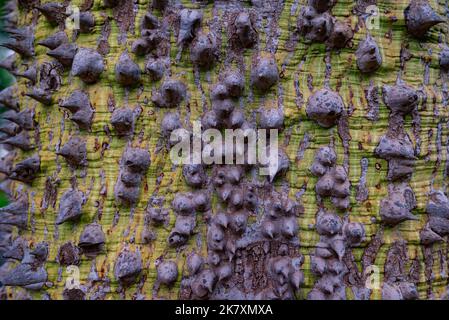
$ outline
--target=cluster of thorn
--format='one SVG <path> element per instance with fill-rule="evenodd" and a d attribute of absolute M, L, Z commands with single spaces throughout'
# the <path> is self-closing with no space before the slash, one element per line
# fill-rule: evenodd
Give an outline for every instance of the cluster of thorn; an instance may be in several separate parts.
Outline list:
<path fill-rule="evenodd" d="M 49 2 L 41 5 L 32 0 L 12 0 L 6 3 L 3 24 L 11 39 L 1 45 L 22 56 L 23 71 L 16 64 L 16 54 L 0 62 L 1 67 L 29 81 L 26 95 L 46 107 L 56 102 L 54 97 L 61 85 L 64 71 L 68 71 L 87 85 L 99 82 L 105 70 L 104 55 L 93 49 L 80 47 L 70 41 L 65 31 L 59 31 L 36 44 L 48 48 L 47 55 L 55 60 L 38 65 L 35 61 L 34 34 L 32 26 L 18 28 L 18 6 L 41 13 L 51 25 L 64 29 L 67 16 L 67 4 Z M 189 287 L 195 298 L 205 298 L 211 295 L 217 283 L 230 278 L 233 272 L 232 259 L 237 250 L 236 241 L 245 233 L 249 213 L 257 209 L 257 197 L 254 186 L 244 181 L 245 166 L 219 167 L 213 168 L 212 184 L 228 212 L 217 213 L 208 221 L 208 269 L 199 254 L 193 253 L 187 259 L 188 271 L 193 280 Z M 415 90 L 401 81 L 393 86 L 384 86 L 383 94 L 384 102 L 390 109 L 390 129 L 381 139 L 375 152 L 377 156 L 388 161 L 389 196 L 381 201 L 380 214 L 384 224 L 393 225 L 414 218 L 410 211 L 416 206 L 414 194 L 408 185 L 415 158 L 412 142 L 403 128 L 404 116 L 416 111 L 418 96 Z M 341 222 L 336 214 L 320 212 L 316 226 L 321 238 L 314 255 L 313 270 L 320 278 L 310 294 L 312 298 L 344 298 L 341 276 L 345 273 L 342 261 L 346 248 L 360 242 L 364 234 L 362 225 Z M 135 54 L 149 56 L 144 70 L 153 81 L 165 80 L 152 96 L 153 103 L 159 108 L 177 108 L 187 98 L 186 84 L 168 75 L 169 55 L 165 49 L 168 38 L 167 26 L 148 12 L 140 22 L 140 38 L 133 43 L 131 51 Z M 309 5 L 302 8 L 297 28 L 306 39 L 325 43 L 332 48 L 342 48 L 348 45 L 354 34 L 350 27 L 332 16 L 330 12 L 336 1 L 322 0 L 309 0 Z M 0 128 L 0 142 L 10 148 L 18 148 L 26 152 L 37 149 L 38 143 L 30 134 L 36 127 L 34 120 L 35 108 L 31 107 L 22 110 L 19 105 L 19 86 L 14 85 L 0 91 L 0 103 L 8 109 L 2 116 Z M 248 125 L 242 111 L 235 108 L 235 101 L 243 94 L 244 78 L 237 72 L 229 70 L 211 92 L 212 109 L 203 118 L 203 126 L 211 128 L 243 128 Z M 200 68 L 209 69 L 219 60 L 219 40 L 216 34 L 201 30 L 202 14 L 201 10 L 181 9 L 178 15 L 179 32 L 177 42 L 182 47 L 190 45 L 191 61 Z M 40 289 L 47 283 L 47 273 L 43 267 L 48 254 L 46 243 L 36 244 L 33 249 L 19 236 L 4 256 L 21 262 L 1 281 L 6 285 Z M 147 150 L 127 148 L 122 157 L 119 176 L 115 188 L 115 196 L 118 203 L 133 205 L 138 201 L 142 179 L 151 163 Z M 175 225 L 168 239 L 169 244 L 177 246 L 185 244 L 194 231 L 197 212 L 210 212 L 210 199 L 206 190 L 196 190 L 175 196 L 172 205 L 177 215 Z M 273 195 L 261 222 L 264 239 L 291 241 L 297 233 L 295 206 L 287 199 Z M 332 161 L 328 163 L 319 160 L 311 171 L 321 178 L 316 187 L 318 195 L 330 197 L 338 209 L 348 209 L 349 183 L 346 172 Z M 77 246 L 68 241 L 58 249 L 59 265 L 79 265 L 80 253 L 92 258 L 102 251 L 106 239 L 100 224 L 93 222 L 85 226 Z M 344 112 L 343 102 L 339 94 L 326 88 L 313 93 L 307 104 L 307 116 L 323 127 L 333 127 Z M 421 232 L 421 241 L 426 246 L 438 241 L 449 233 L 449 202 L 443 192 L 435 191 L 430 195 L 427 210 L 429 221 Z M 443 22 L 426 1 L 412 0 L 404 12 L 408 33 L 420 39 L 436 24 Z M 275 297 L 292 298 L 290 288 L 298 289 L 303 277 L 289 257 L 280 256 L 270 260 L 269 269 L 278 285 Z M 86 92 L 76 89 L 58 104 L 71 113 L 70 118 L 80 130 L 91 131 L 95 111 Z M 10 225 L 23 229 L 28 227 L 29 202 L 27 192 L 19 192 L 15 200 L 0 210 L 0 233 L 11 233 Z M 260 54 L 254 63 L 251 73 L 251 86 L 264 93 L 279 81 L 279 73 L 274 57 Z M 141 253 L 125 247 L 119 253 L 114 269 L 115 278 L 124 286 L 134 283 L 142 271 Z M 0 172 L 10 178 L 30 185 L 40 172 L 40 157 L 37 153 L 13 165 L 11 156 L 0 164 Z M 236 14 L 232 29 L 232 44 L 243 49 L 253 47 L 258 42 L 253 13 L 245 10 Z M 61 195 L 56 224 L 79 220 L 86 199 L 84 194 L 73 187 Z M 125 49 L 115 66 L 115 81 L 127 89 L 141 84 L 141 69 Z M 375 72 L 382 64 L 381 52 L 369 34 L 359 45 L 356 54 L 357 65 L 362 73 Z M 87 166 L 86 140 L 75 134 L 56 152 L 74 169 Z M 135 115 L 129 108 L 114 109 L 110 122 L 119 136 L 131 134 L 134 127 Z M 178 277 L 177 263 L 163 260 L 157 262 L 158 284 L 172 285 Z M 203 187 L 207 179 L 203 167 L 187 166 L 183 171 L 187 184 L 197 189 Z M 80 28 L 74 34 L 91 32 L 96 24 L 94 15 L 87 9 L 80 13 Z M 167 113 L 162 124 L 162 134 L 166 135 L 181 126 L 178 113 Z M 147 207 L 147 217 L 154 224 L 167 222 L 168 213 L 166 209 Z M 278 128 L 284 117 L 273 112 L 273 116 L 262 118 L 262 127 Z M 440 66 L 446 73 L 449 69 L 449 48 L 440 53 Z M 276 174 L 288 170 L 288 159 L 283 153 Z M 165 0 L 153 0 L 153 7 L 164 12 L 169 2 Z M 102 0 L 105 8 L 114 8 L 119 5 L 119 0 Z M 69 290 L 63 294 L 68 298 L 85 294 Z"/>

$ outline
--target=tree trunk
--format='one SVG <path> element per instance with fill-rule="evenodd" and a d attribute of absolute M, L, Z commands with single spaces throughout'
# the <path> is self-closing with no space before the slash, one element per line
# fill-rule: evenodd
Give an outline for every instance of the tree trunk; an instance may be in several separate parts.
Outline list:
<path fill-rule="evenodd" d="M 51 3 L 45 0 L 12 0 L 6 4 L 3 22 L 12 37 L 2 45 L 17 52 L 0 65 L 15 75 L 18 82 L 0 93 L 0 101 L 7 109 L 1 127 L 1 142 L 9 150 L 0 167 L 11 203 L 0 210 L 0 236 L 3 260 L 0 270 L 0 293 L 3 299 L 379 299 L 440 299 L 446 297 L 448 276 L 449 201 L 446 197 L 448 181 L 448 73 L 449 67 L 447 3 L 443 1 L 309 0 L 274 1 L 78 0 Z M 175 165 L 170 158 L 170 133 L 179 126 L 191 131 L 198 120 L 210 129 L 259 128 L 279 130 L 279 160 L 274 177 L 260 175 L 258 165 Z"/>

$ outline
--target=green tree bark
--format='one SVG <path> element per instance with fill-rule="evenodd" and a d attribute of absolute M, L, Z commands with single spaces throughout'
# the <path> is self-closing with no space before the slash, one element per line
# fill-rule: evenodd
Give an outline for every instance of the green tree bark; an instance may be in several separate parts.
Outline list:
<path fill-rule="evenodd" d="M 400 286 L 415 285 L 420 299 L 444 298 L 447 290 L 448 251 L 447 236 L 442 232 L 443 240 L 429 245 L 423 244 L 419 235 L 429 221 L 428 204 L 432 190 L 447 190 L 448 127 L 447 122 L 448 90 L 447 74 L 440 66 L 439 57 L 447 42 L 448 24 L 443 23 L 433 26 L 421 40 L 407 33 L 404 11 L 409 4 L 408 0 L 362 1 L 339 0 L 329 11 L 338 21 L 348 24 L 354 32 L 351 40 L 341 49 L 328 49 L 329 42 L 307 41 L 297 28 L 300 10 L 308 4 L 303 0 L 265 1 L 171 1 L 164 11 L 154 7 L 164 1 L 125 0 L 113 8 L 108 8 L 99 0 L 75 0 L 62 2 L 93 14 L 96 23 L 89 32 L 70 32 L 57 14 L 50 14 L 50 19 L 35 7 L 39 1 L 19 1 L 16 15 L 18 28 L 28 27 L 33 36 L 34 55 L 16 54 L 15 72 L 23 72 L 36 64 L 38 72 L 36 84 L 18 76 L 15 94 L 20 110 L 33 109 L 34 128 L 26 131 L 34 148 L 24 151 L 17 147 L 3 162 L 4 169 L 37 154 L 40 159 L 40 169 L 30 183 L 8 179 L 12 171 L 5 170 L 12 202 L 27 198 L 26 228 L 1 226 L 9 250 L 22 239 L 25 252 L 34 250 L 42 242 L 48 246 L 48 256 L 42 264 L 47 276 L 44 286 L 35 290 L 18 285 L 4 285 L 0 290 L 4 299 L 44 298 L 139 299 L 192 297 L 186 258 L 193 250 L 210 263 L 207 234 L 218 212 L 229 209 L 219 198 L 212 185 L 204 188 L 212 196 L 210 212 L 196 214 L 195 232 L 182 247 L 171 247 L 167 241 L 177 218 L 171 203 L 177 194 L 196 190 L 186 184 L 181 167 L 172 165 L 161 130 L 164 114 L 177 111 L 184 127 L 188 128 L 211 107 L 211 93 L 225 71 L 232 67 L 241 71 L 245 80 L 245 91 L 239 102 L 249 123 L 256 124 L 260 116 L 256 111 L 262 108 L 283 110 L 284 120 L 279 142 L 289 160 L 289 169 L 269 184 L 265 177 L 245 178 L 258 186 L 259 208 L 249 215 L 248 226 L 264 220 L 267 201 L 277 202 L 276 194 L 296 201 L 301 209 L 297 219 L 299 242 L 275 239 L 262 241 L 270 246 L 269 253 L 263 254 L 260 243 L 236 251 L 242 252 L 231 259 L 233 275 L 237 274 L 238 261 L 256 266 L 250 255 L 259 251 L 263 263 L 258 272 L 266 273 L 285 244 L 289 249 L 287 256 L 304 258 L 300 269 L 304 279 L 297 291 L 291 278 L 286 290 L 292 290 L 294 298 L 303 299 L 317 297 L 310 294 L 322 277 L 313 273 L 311 264 L 320 236 L 315 227 L 320 208 L 336 213 L 342 220 L 361 223 L 366 233 L 360 244 L 347 247 L 342 259 L 345 269 L 341 284 L 347 299 L 372 299 L 409 297 Z M 45 54 L 50 50 L 37 44 L 58 31 L 65 31 L 71 44 L 100 52 L 105 67 L 96 83 L 87 83 L 72 75 L 70 66 L 55 71 L 61 81 L 55 87 L 46 64 L 59 60 Z M 337 156 L 336 164 L 344 166 L 351 184 L 348 209 L 340 210 L 328 199 L 321 200 L 315 190 L 318 179 L 309 171 L 319 148 L 332 145 Z M 200 32 L 216 34 L 219 45 L 218 59 L 209 71 L 193 63 L 189 42 L 182 51 L 178 42 L 180 8 L 199 9 L 202 13 Z M 412 142 L 415 158 L 411 178 L 402 182 L 388 181 L 389 162 L 376 155 L 375 150 L 386 131 L 402 125 Z M 120 160 L 127 147 L 142 148 L 150 153 L 151 163 L 142 180 L 137 203 L 130 208 L 116 203 L 114 190 L 120 175 Z M 100 225 L 105 235 L 104 249 L 94 258 L 79 253 L 79 260 L 66 258 L 79 267 L 80 291 L 66 291 L 66 279 L 73 275 L 61 259 L 60 248 L 69 242 L 77 247 L 85 226 L 95 222 Z M 187 89 L 187 98 L 175 109 L 160 108 L 152 99 L 169 74 L 155 82 L 145 70 L 148 58 L 154 56 L 168 57 L 170 76 L 183 82 Z M 313 93 L 325 86 L 338 93 L 345 105 L 337 125 L 326 129 L 306 115 L 306 105 Z M 385 225 L 380 214 L 382 200 L 388 196 L 388 190 L 404 183 L 412 189 L 417 205 L 410 211 L 418 220 L 408 220 L 392 226 Z M 392 113 L 382 99 L 382 86 L 395 84 L 399 77 L 419 94 L 418 107 L 396 123 L 392 119 Z M 139 56 L 131 52 L 132 44 L 141 37 L 140 24 L 142 18 L 148 11 L 157 16 L 170 41 L 160 41 L 149 55 Z M 72 114 L 60 106 L 77 89 L 87 93 L 94 112 L 91 128 L 86 129 L 69 119 Z M 365 75 L 357 67 L 355 50 L 369 32 L 379 47 L 382 58 L 381 68 Z M 251 71 L 261 57 L 273 57 L 279 71 L 279 81 L 266 92 L 254 89 L 251 83 Z M 139 252 L 142 264 L 137 280 L 124 289 L 114 272 L 114 267 L 125 250 Z M 86 198 L 79 221 L 56 224 L 63 194 L 72 189 L 80 190 Z M 258 41 L 251 49 L 235 48 L 235 18 L 243 9 L 251 13 Z M 140 85 L 131 88 L 122 86 L 116 79 L 115 70 L 125 49 L 142 70 Z M 74 136 L 86 141 L 87 166 L 74 169 L 57 153 Z M 137 115 L 132 136 L 119 136 L 111 123 L 112 112 L 119 107 L 130 107 Z M 148 203 L 158 204 L 169 210 L 169 222 L 160 226 L 149 225 L 145 219 Z M 167 287 L 157 275 L 157 265 L 161 261 L 175 261 L 179 273 L 174 284 Z M 54 89 L 51 102 L 46 105 L 26 95 L 34 87 L 44 86 Z M 363 15 L 368 5 L 375 5 L 379 13 L 378 24 L 368 31 Z M 16 259 L 8 258 L 1 268 L 0 275 L 7 275 L 24 262 L 19 255 Z M 446 1 L 429 0 L 431 7 L 444 18 L 448 9 Z M 277 287 L 267 279 L 267 284 L 259 284 L 240 298 L 258 298 L 254 291 Z M 379 274 L 379 285 L 366 289 L 367 273 L 371 269 Z M 204 297 L 220 297 L 216 291 L 220 284 L 214 282 L 213 292 Z M 233 276 L 229 281 L 231 288 L 237 281 Z M 34 252 L 33 259 L 39 260 L 39 253 Z"/>

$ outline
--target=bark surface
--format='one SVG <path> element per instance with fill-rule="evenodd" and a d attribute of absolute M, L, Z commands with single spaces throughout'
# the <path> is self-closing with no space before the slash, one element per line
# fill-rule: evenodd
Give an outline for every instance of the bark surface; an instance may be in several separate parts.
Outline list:
<path fill-rule="evenodd" d="M 449 53 L 445 65 L 440 57 L 448 41 L 448 2 L 431 0 L 427 3 L 446 21 L 431 27 L 421 39 L 407 32 L 404 10 L 409 6 L 409 0 L 367 1 L 338 0 L 327 12 L 340 24 L 350 26 L 354 36 L 335 39 L 336 33 L 319 40 L 312 27 L 304 31 L 302 11 L 308 5 L 305 0 L 239 1 L 169 1 L 163 10 L 164 1 L 124 0 L 109 9 L 99 0 L 62 1 L 92 14 L 95 24 L 83 32 L 69 30 L 54 11 L 47 18 L 44 10 L 38 10 L 39 1 L 18 1 L 15 19 L 19 28 L 28 27 L 26 37 L 31 37 L 34 54 L 17 53 L 13 71 L 21 73 L 36 65 L 36 83 L 18 75 L 14 95 L 20 110 L 32 110 L 32 127 L 20 126 L 20 132 L 28 135 L 30 147 L 16 144 L 1 164 L 11 201 L 24 205 L 17 210 L 0 211 L 0 230 L 3 252 L 10 252 L 0 270 L 0 294 L 3 299 L 178 299 L 219 298 L 374 299 L 440 299 L 446 297 L 448 278 L 449 203 L 446 197 L 449 165 L 448 92 Z M 289 166 L 272 181 L 258 175 L 256 168 L 245 170 L 229 189 L 233 197 L 241 189 L 245 197 L 253 192 L 258 204 L 233 207 L 217 180 L 219 165 L 205 168 L 206 182 L 194 187 L 187 185 L 183 167 L 172 164 L 164 135 L 164 114 L 178 113 L 180 125 L 188 129 L 211 108 L 226 108 L 222 100 L 214 102 L 214 90 L 230 68 L 244 76 L 244 93 L 231 101 L 244 113 L 247 124 L 260 127 L 260 117 L 268 109 L 279 110 L 283 116 L 279 144 L 289 161 Z M 73 75 L 76 61 L 66 66 L 39 43 L 61 30 L 67 34 L 67 43 L 95 51 L 104 65 L 103 72 L 96 62 Z M 130 146 L 148 151 L 151 159 L 148 169 L 139 171 L 138 185 L 135 204 L 127 188 L 122 197 L 116 196 L 124 174 L 135 173 L 122 160 Z M 315 120 L 309 111 L 310 97 L 323 87 L 339 94 L 344 108 Z M 377 45 L 381 59 L 380 67 L 363 74 L 358 66 L 356 52 L 368 34 Z M 94 114 L 91 123 L 85 114 L 76 122 L 73 111 L 61 106 L 77 89 L 87 94 Z M 172 109 L 159 90 L 167 79 L 181 80 L 187 96 Z M 181 207 L 192 200 L 172 201 L 178 196 L 191 191 L 195 200 L 201 191 L 210 197 L 210 208 L 193 208 L 193 223 Z M 278 79 L 267 89 L 252 73 L 266 58 L 277 65 Z M 85 141 L 86 158 L 70 163 L 59 153 L 72 137 Z M 34 175 L 28 166 L 21 181 L 14 180 L 13 167 L 36 154 L 41 164 Z M 194 225 L 185 242 L 175 247 L 169 241 L 183 218 Z M 118 108 L 129 108 L 132 125 L 123 129 L 113 125 Z M 267 236 L 268 224 L 287 226 L 293 220 L 293 235 Z M 103 241 L 90 230 L 88 240 L 82 238 L 87 225 L 97 223 L 105 234 L 103 248 L 91 248 Z M 319 149 L 325 147 L 333 149 L 337 158 L 327 167 L 318 160 Z M 144 29 L 153 32 L 154 47 L 136 48 L 136 40 L 143 38 Z M 388 91 L 388 87 L 403 83 L 413 90 L 407 105 L 401 104 L 405 91 Z M 133 68 L 132 62 L 125 62 L 124 80 L 116 75 L 126 56 L 139 66 L 141 74 L 125 74 Z M 67 290 L 66 280 L 78 275 L 68 265 L 78 266 L 80 289 Z M 223 232 L 225 249 L 213 248 L 214 232 Z M 149 59 L 165 64 L 161 75 L 147 68 Z M 38 98 L 26 95 L 36 87 L 51 95 L 51 99 Z M 196 23 L 192 13 L 187 19 L 181 11 L 186 8 L 198 10 L 203 17 Z M 366 9 L 371 4 L 378 9 L 378 20 L 367 18 Z M 239 31 L 243 12 L 247 12 L 250 28 Z M 10 275 L 16 271 L 32 278 L 14 282 Z M 334 186 L 321 192 L 317 185 L 328 178 Z M 147 18 L 143 30 L 140 23 L 148 12 L 156 17 L 159 25 Z M 209 44 L 212 48 L 205 59 L 197 52 Z M 24 224 L 1 216 L 26 217 Z M 1 141 L 18 136 L 2 132 Z M 337 231 L 327 230 L 339 222 L 342 226 Z M 248 223 L 238 231 L 239 218 Z M 80 68 L 91 58 L 81 57 Z M 313 170 L 318 164 L 326 175 Z M 350 186 L 347 196 L 340 185 Z M 130 207 L 116 199 L 132 201 Z M 272 211 L 281 216 L 269 218 Z M 361 241 L 351 238 L 363 234 Z"/>

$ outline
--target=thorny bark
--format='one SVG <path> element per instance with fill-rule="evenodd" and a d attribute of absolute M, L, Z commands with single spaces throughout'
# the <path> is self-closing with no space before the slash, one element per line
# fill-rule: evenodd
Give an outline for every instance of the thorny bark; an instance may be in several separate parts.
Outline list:
<path fill-rule="evenodd" d="M 2 61 L 2 66 L 18 76 L 10 98 L 3 91 L 1 103 L 11 110 L 0 140 L 12 149 L 0 166 L 13 204 L 0 212 L 0 247 L 6 262 L 0 267 L 1 297 L 5 299 L 142 299 L 257 298 L 340 299 L 438 299 L 446 297 L 448 273 L 449 202 L 446 197 L 448 178 L 448 84 L 449 52 L 442 58 L 448 40 L 447 1 L 429 0 L 430 6 L 447 22 L 436 24 L 422 37 L 420 27 L 407 29 L 404 12 L 410 1 L 310 1 L 309 5 L 333 4 L 307 17 L 305 0 L 245 1 L 135 1 L 72 0 L 46 10 L 39 6 L 50 1 L 10 1 L 4 20 L 14 36 L 15 28 L 29 28 L 17 36 L 15 62 Z M 190 130 L 193 122 L 211 110 L 224 113 L 215 119 L 222 128 L 231 126 L 225 109 L 231 101 L 234 109 L 244 112 L 244 125 L 280 128 L 280 145 L 289 162 L 273 182 L 257 175 L 257 168 L 215 166 L 184 168 L 170 163 L 167 137 L 172 129 L 181 126 Z M 78 6 L 84 14 L 81 31 L 65 29 L 65 5 Z M 219 94 L 231 69 L 232 76 L 243 76 L 243 92 Z M 80 288 L 66 289 L 70 264 L 79 267 Z M 373 65 L 362 64 L 363 40 L 366 46 L 378 45 Z M 367 29 L 367 6 L 376 5 L 379 10 L 379 24 Z M 317 31 L 315 19 L 324 19 L 335 26 L 324 35 Z M 58 31 L 66 32 L 57 44 L 38 45 Z M 327 102 L 334 109 L 323 115 L 318 109 Z M 178 97 L 164 96 L 164 84 Z M 371 284 L 373 270 L 378 273 L 379 284 Z M 16 163 L 32 158 L 22 169 Z M 190 225 L 187 231 L 180 230 L 182 221 Z M 211 43 L 203 58 L 203 43 Z M 266 78 L 257 78 L 258 67 Z M 67 102 L 75 92 L 76 103 Z M 142 149 L 133 154 L 130 147 Z M 337 26 L 343 30 L 338 39 Z"/>

